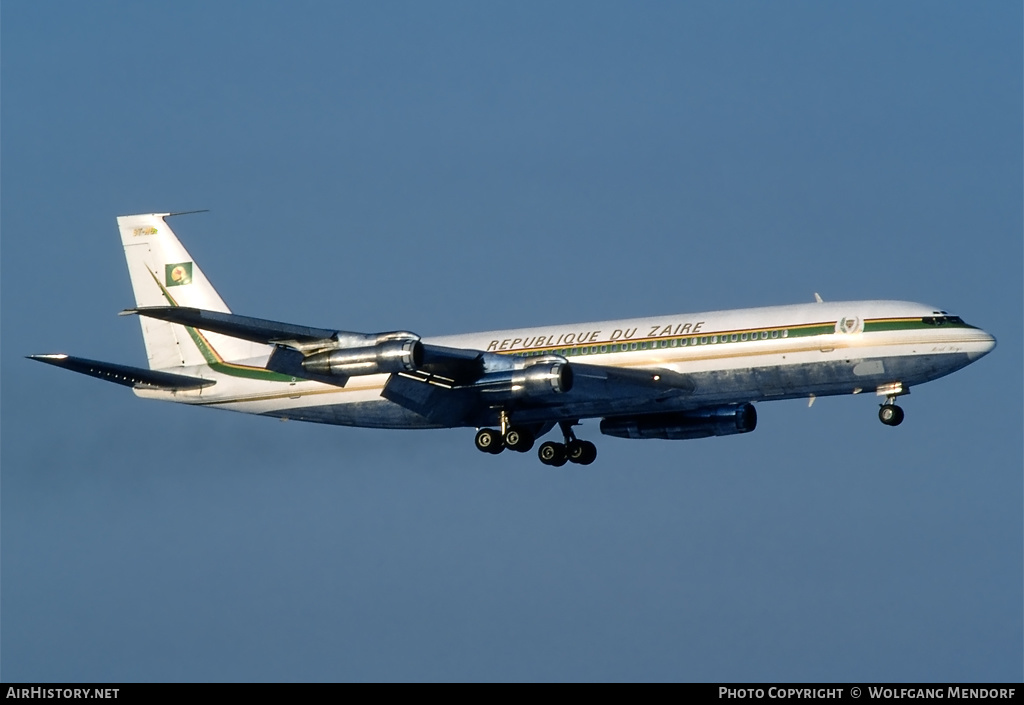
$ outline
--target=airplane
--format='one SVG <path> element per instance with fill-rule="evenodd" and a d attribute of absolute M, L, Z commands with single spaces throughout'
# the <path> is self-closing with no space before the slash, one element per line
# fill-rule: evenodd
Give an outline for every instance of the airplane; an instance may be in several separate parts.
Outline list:
<path fill-rule="evenodd" d="M 233 314 L 168 225 L 169 212 L 117 217 L 136 304 L 121 314 L 139 316 L 148 359 L 148 369 L 58 354 L 29 355 L 32 359 L 133 388 L 139 397 L 325 424 L 394 429 L 476 427 L 475 447 L 488 454 L 531 451 L 536 440 L 558 427 L 563 439 L 541 443 L 537 454 L 544 465 L 590 464 L 598 457 L 594 442 L 577 438 L 573 430 L 583 419 L 600 419 L 600 433 L 618 438 L 684 440 L 752 432 L 757 424 L 756 403 L 774 400 L 868 393 L 883 399 L 877 416 L 884 425 L 899 426 L 905 413 L 895 402 L 914 386 L 948 375 L 979 359 L 995 348 L 995 337 L 941 309 L 911 302 L 874 300 L 812 303 L 509 330 L 429 338 L 406 331 L 361 333 L 283 323 Z"/>

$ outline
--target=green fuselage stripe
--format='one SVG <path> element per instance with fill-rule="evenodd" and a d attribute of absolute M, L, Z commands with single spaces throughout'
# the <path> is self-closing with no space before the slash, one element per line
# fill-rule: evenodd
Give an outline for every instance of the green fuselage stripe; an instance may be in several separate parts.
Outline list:
<path fill-rule="evenodd" d="M 499 354 L 529 356 L 556 354 L 566 357 L 595 354 L 610 354 L 669 348 L 762 342 L 836 334 L 836 321 L 751 329 L 702 332 L 698 335 L 650 337 L 591 343 L 584 345 L 562 345 L 526 348 L 512 351 L 495 351 Z M 229 376 L 267 381 L 292 383 L 308 381 L 261 368 L 226 362 L 198 329 L 183 325 L 209 367 L 215 371 Z M 919 318 L 893 318 L 864 320 L 863 333 L 922 330 L 935 330 L 937 326 Z M 171 306 L 180 306 L 157 277 L 151 273 L 154 280 Z M 940 327 L 974 329 L 975 327 L 959 321 L 944 321 Z"/>
<path fill-rule="evenodd" d="M 745 343 L 811 337 L 836 334 L 836 321 L 788 326 L 718 331 L 702 331 L 697 335 L 649 337 L 589 343 L 585 345 L 561 345 L 527 348 L 511 351 L 500 351 L 499 354 L 531 356 L 545 354 L 556 354 L 569 357 L 580 355 L 631 352 L 672 347 L 686 347 Z M 971 329 L 976 327 L 962 322 L 946 322 L 939 326 L 924 322 L 923 318 L 901 318 L 897 319 L 871 319 L 864 321 L 863 333 L 923 330 L 934 331 L 937 327 Z"/>
<path fill-rule="evenodd" d="M 306 381 L 262 368 L 226 362 L 198 329 L 190 326 L 183 326 L 200 352 L 208 366 L 216 372 L 230 376 L 274 382 L 286 382 L 290 384 L 299 381 Z M 177 302 L 156 276 L 151 273 L 156 283 L 171 306 L 180 307 Z"/>

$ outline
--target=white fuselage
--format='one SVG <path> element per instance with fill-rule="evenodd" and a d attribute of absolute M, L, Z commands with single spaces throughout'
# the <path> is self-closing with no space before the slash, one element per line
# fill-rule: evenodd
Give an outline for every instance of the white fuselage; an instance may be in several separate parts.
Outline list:
<path fill-rule="evenodd" d="M 996 345 L 993 336 L 927 305 L 896 301 L 859 301 L 803 304 L 499 331 L 422 339 L 426 343 L 514 356 L 558 355 L 573 363 L 650 370 L 667 370 L 690 376 L 697 388 L 671 409 L 788 398 L 878 392 L 900 385 L 905 388 L 949 374 L 986 354 Z M 388 375 L 351 377 L 344 387 L 299 379 L 264 379 L 255 372 L 267 362 L 265 356 L 237 365 L 228 373 L 202 365 L 183 369 L 182 373 L 216 379 L 217 384 L 200 390 L 175 392 L 135 390 L 141 396 L 260 414 L 347 425 L 401 428 L 432 427 L 425 419 L 381 397 Z M 567 412 L 567 416 L 582 418 L 661 410 L 619 399 Z"/>

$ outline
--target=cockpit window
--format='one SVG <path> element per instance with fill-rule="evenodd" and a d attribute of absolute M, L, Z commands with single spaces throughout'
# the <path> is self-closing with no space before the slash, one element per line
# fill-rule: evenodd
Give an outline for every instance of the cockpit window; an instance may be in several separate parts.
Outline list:
<path fill-rule="evenodd" d="M 958 316 L 943 315 L 943 316 L 922 317 L 922 323 L 929 325 L 939 326 L 946 325 L 965 325 L 963 320 Z"/>

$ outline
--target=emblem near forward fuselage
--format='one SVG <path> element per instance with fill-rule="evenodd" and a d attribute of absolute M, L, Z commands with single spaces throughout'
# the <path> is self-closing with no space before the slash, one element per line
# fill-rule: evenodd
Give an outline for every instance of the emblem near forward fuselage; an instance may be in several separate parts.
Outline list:
<path fill-rule="evenodd" d="M 835 332 L 838 334 L 855 334 L 863 331 L 863 322 L 861 318 L 857 317 L 845 317 L 838 320 L 835 327 Z"/>

